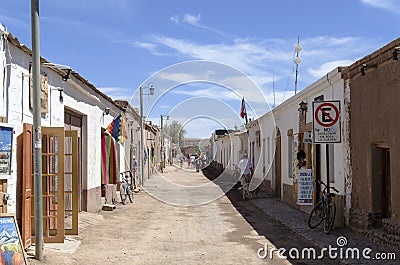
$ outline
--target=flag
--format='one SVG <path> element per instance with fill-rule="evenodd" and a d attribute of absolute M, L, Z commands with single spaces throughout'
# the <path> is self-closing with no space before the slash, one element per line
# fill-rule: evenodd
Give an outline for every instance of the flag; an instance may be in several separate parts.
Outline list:
<path fill-rule="evenodd" d="M 248 123 L 247 116 L 246 108 L 245 103 L 244 97 L 243 96 L 241 107 L 241 112 L 240 114 L 241 118 L 245 118 L 246 120 L 246 124 Z"/>
<path fill-rule="evenodd" d="M 120 114 L 109 124 L 106 130 L 116 141 L 117 142 L 124 142 L 127 138 L 127 136 L 125 122 L 124 116 L 121 114 Z"/>

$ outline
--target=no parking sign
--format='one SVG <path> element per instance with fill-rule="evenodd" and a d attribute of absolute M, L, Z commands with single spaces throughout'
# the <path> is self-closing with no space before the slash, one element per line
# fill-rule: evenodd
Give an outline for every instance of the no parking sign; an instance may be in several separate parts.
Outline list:
<path fill-rule="evenodd" d="M 313 103 L 313 137 L 314 143 L 341 143 L 341 133 L 340 110 L 340 101 L 318 101 Z"/>

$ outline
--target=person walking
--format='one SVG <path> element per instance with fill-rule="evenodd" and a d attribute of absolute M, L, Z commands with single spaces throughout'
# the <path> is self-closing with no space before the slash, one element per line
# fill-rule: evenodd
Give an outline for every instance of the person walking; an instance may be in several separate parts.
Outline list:
<path fill-rule="evenodd" d="M 242 159 L 239 162 L 238 166 L 241 172 L 241 177 L 244 177 L 246 182 L 246 183 L 250 183 L 250 181 L 254 171 L 253 172 L 253 167 L 252 163 L 248 158 L 247 154 L 244 154 Z"/>

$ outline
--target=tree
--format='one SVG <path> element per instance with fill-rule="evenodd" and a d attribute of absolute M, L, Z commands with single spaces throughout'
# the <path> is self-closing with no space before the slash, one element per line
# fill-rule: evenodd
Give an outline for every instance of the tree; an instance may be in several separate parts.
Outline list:
<path fill-rule="evenodd" d="M 164 133 L 164 134 L 169 136 L 171 138 L 171 142 L 175 144 L 179 144 L 183 139 L 186 133 L 181 124 L 177 121 L 173 120 L 171 123 L 163 127 Z"/>

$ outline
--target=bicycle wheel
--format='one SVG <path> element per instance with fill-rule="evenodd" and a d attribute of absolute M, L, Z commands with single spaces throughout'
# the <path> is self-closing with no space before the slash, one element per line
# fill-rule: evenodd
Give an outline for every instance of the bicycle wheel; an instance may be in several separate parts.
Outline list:
<path fill-rule="evenodd" d="M 318 202 L 312 210 L 309 216 L 308 221 L 308 226 L 312 229 L 316 228 L 319 224 L 320 225 L 323 220 L 322 202 Z"/>
<path fill-rule="evenodd" d="M 325 234 L 329 234 L 332 229 L 334 225 L 335 218 L 336 212 L 336 204 L 333 202 L 329 202 L 329 204 L 327 208 L 326 209 L 326 216 L 324 222 L 324 230 Z"/>
<path fill-rule="evenodd" d="M 126 204 L 126 200 L 127 194 L 125 186 L 125 183 L 121 183 L 120 186 L 120 192 L 121 202 L 124 206 Z"/>
<path fill-rule="evenodd" d="M 131 187 L 128 187 L 127 190 L 127 195 L 129 199 L 130 202 L 133 203 L 133 199 L 134 195 L 132 190 Z"/>

